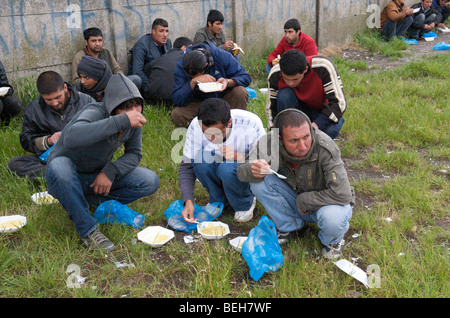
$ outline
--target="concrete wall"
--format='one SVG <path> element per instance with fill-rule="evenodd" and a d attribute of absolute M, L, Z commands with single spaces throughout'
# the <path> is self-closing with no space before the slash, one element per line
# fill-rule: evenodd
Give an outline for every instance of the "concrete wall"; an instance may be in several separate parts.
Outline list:
<path fill-rule="evenodd" d="M 0 59 L 7 70 L 10 80 L 22 76 L 38 75 L 42 71 L 52 69 L 59 72 L 67 81 L 70 77 L 70 67 L 73 55 L 83 47 L 82 30 L 95 26 L 101 28 L 104 34 L 104 46 L 112 50 L 125 72 L 127 68 L 127 52 L 140 37 L 150 31 L 152 21 L 160 16 L 169 22 L 170 36 L 173 42 L 177 36 L 193 37 L 197 29 L 206 24 L 206 16 L 210 9 L 219 9 L 225 16 L 225 35 L 239 44 L 247 53 L 260 52 L 269 45 L 278 43 L 283 35 L 283 25 L 286 20 L 293 17 L 298 18 L 302 26 L 302 31 L 316 39 L 320 49 L 330 45 L 338 45 L 348 42 L 355 32 L 367 28 L 366 21 L 369 15 L 368 7 L 371 3 L 383 7 L 389 0 L 44 0 L 0 0 Z"/>

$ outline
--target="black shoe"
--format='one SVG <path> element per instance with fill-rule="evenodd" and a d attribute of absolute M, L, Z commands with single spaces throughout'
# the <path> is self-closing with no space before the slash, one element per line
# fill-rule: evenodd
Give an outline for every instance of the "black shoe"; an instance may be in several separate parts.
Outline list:
<path fill-rule="evenodd" d="M 306 232 L 308 229 L 308 225 L 306 222 L 305 225 L 301 228 L 297 230 L 290 232 L 284 232 L 278 231 L 277 236 L 278 242 L 280 245 L 284 244 L 290 240 L 290 239 L 303 236 Z"/>

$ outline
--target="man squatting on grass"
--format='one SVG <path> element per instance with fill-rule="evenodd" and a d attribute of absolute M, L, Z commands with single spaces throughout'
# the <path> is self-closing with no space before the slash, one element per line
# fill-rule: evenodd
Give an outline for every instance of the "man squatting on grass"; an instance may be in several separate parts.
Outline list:
<path fill-rule="evenodd" d="M 197 115 L 189 125 L 183 150 L 183 160 L 179 168 L 179 180 L 181 193 L 185 207 L 182 212 L 183 219 L 189 222 L 195 221 L 193 217 L 194 209 L 193 200 L 195 181 L 196 177 L 209 193 L 209 203 L 222 202 L 225 206 L 229 203 L 235 212 L 234 220 L 238 222 L 246 222 L 251 220 L 256 202 L 248 183 L 239 181 L 236 175 L 236 169 L 239 162 L 243 162 L 246 156 L 256 144 L 259 139 L 265 132 L 261 119 L 256 115 L 248 111 L 237 109 L 231 109 L 228 103 L 222 98 L 209 98 L 202 102 Z"/>
<path fill-rule="evenodd" d="M 250 182 L 251 190 L 257 199 L 264 207 L 278 229 L 278 240 L 281 245 L 291 238 L 304 233 L 307 228 L 307 222 L 316 222 L 320 230 L 318 236 L 323 245 L 322 255 L 327 258 L 338 258 L 342 253 L 344 242 L 344 235 L 348 230 L 355 198 L 354 189 L 350 185 L 338 147 L 330 137 L 312 125 L 308 117 L 299 110 L 289 109 L 281 112 L 276 116 L 273 129 L 259 140 L 257 147 L 252 150 L 247 161 L 238 165 L 237 176 L 241 182 Z M 272 174 L 268 174 L 270 168 L 287 177 L 285 181 Z M 272 142 L 278 143 L 278 151 L 274 151 L 270 154 L 263 149 L 273 149 Z"/>
<path fill-rule="evenodd" d="M 68 123 L 50 154 L 48 160 L 46 179 L 49 193 L 57 199 L 67 211 L 84 243 L 89 247 L 99 247 L 109 251 L 115 249 L 114 244 L 97 229 L 97 221 L 90 213 L 89 204 L 96 208 L 102 201 L 116 200 L 124 204 L 130 203 L 140 198 L 153 194 L 159 187 L 159 177 L 152 171 L 138 165 L 142 157 L 142 126 L 147 122 L 142 114 L 143 106 L 143 99 L 134 83 L 122 74 L 115 74 L 111 78 L 106 88 L 105 95 L 103 102 L 94 102 L 89 104 Z M 124 154 L 116 160 L 112 161 L 115 152 L 124 144 Z"/>
<path fill-rule="evenodd" d="M 19 135 L 21 147 L 32 154 L 20 155 L 11 159 L 8 165 L 9 170 L 21 177 L 29 177 L 30 179 L 41 178 L 45 177 L 46 166 L 46 162 L 38 158 L 57 142 L 63 129 L 76 114 L 88 104 L 95 101 L 93 98 L 86 94 L 79 92 L 62 78 L 59 74 L 53 71 L 45 71 L 38 76 L 36 84 L 40 96 L 27 105 L 22 113 L 23 117 L 22 130 Z"/>

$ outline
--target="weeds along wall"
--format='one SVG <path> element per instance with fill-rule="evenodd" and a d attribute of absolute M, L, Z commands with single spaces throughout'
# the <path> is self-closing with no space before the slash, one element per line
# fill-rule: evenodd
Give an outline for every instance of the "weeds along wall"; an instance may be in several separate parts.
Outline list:
<path fill-rule="evenodd" d="M 187 36 L 193 39 L 196 30 L 206 24 L 206 17 L 210 9 L 216 9 L 222 12 L 225 18 L 224 31 L 227 38 L 233 40 L 241 46 L 247 54 L 262 52 L 266 47 L 277 44 L 284 34 L 283 27 L 285 21 L 294 17 L 299 19 L 303 31 L 315 39 L 320 49 L 332 45 L 338 45 L 348 42 L 354 33 L 367 28 L 370 21 L 376 21 L 380 6 L 384 7 L 388 0 L 25 0 L 1 0 L 0 8 L 0 59 L 7 71 L 8 77 L 12 80 L 24 76 L 36 76 L 43 71 L 51 69 L 60 73 L 66 80 L 70 80 L 70 67 L 74 54 L 83 48 L 82 30 L 91 27 L 99 27 L 104 33 L 104 47 L 109 48 L 115 55 L 123 70 L 127 72 L 129 50 L 140 37 L 151 31 L 151 22 L 157 18 L 165 18 L 169 23 L 170 37 L 173 41 L 180 36 Z"/>

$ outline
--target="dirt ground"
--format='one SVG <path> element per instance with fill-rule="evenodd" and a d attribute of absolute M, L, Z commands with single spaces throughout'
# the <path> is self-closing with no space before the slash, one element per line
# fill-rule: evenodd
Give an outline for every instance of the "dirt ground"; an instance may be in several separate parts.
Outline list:
<path fill-rule="evenodd" d="M 406 53 L 404 57 L 393 60 L 389 57 L 378 54 L 374 54 L 367 50 L 359 47 L 354 44 L 348 44 L 337 47 L 328 47 L 320 51 L 319 53 L 327 56 L 338 55 L 344 59 L 353 60 L 355 61 L 360 60 L 366 61 L 369 67 L 369 70 L 380 70 L 391 69 L 407 63 L 415 59 L 424 55 L 435 54 L 444 54 L 450 51 L 449 50 L 437 51 L 432 49 L 437 43 L 444 42 L 450 45 L 450 33 L 444 33 L 438 32 L 434 41 L 427 41 L 423 40 L 414 45 L 409 45 L 409 52 Z M 377 65 L 375 69 L 373 65 Z"/>

